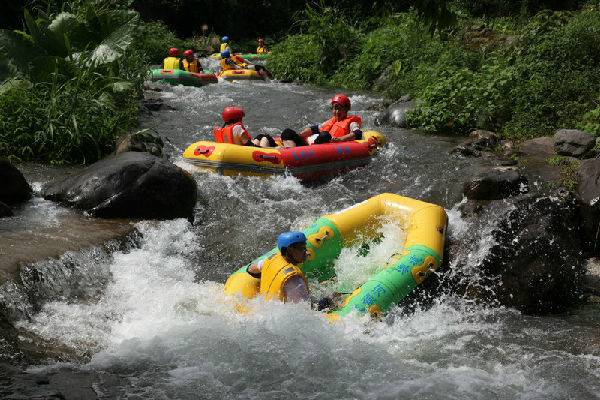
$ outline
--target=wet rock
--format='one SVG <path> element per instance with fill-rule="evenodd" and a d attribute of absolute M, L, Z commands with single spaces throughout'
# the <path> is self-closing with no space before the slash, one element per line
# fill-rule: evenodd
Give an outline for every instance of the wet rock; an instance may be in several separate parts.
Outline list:
<path fill-rule="evenodd" d="M 527 180 L 516 168 L 502 167 L 495 167 L 481 173 L 472 181 L 464 183 L 464 194 L 468 199 L 483 200 L 496 200 L 519 194 L 527 191 Z"/>
<path fill-rule="evenodd" d="M 374 123 L 376 126 L 380 126 L 387 123 L 388 121 L 388 116 L 387 111 L 383 112 L 379 111 L 377 112 L 375 112 L 373 116 Z"/>
<path fill-rule="evenodd" d="M 164 143 L 161 138 L 152 134 L 146 129 L 134 133 L 128 134 L 121 139 L 117 145 L 116 150 L 116 154 L 128 152 L 147 152 L 158 157 L 162 157 Z"/>
<path fill-rule="evenodd" d="M 562 185 L 562 175 L 560 166 L 556 165 L 552 165 L 547 161 L 556 155 L 554 148 L 554 141 L 553 137 L 548 136 L 544 137 L 540 137 L 523 142 L 520 146 L 517 153 L 520 157 L 521 163 L 526 167 L 523 172 L 531 183 L 536 181 L 547 182 L 556 187 Z"/>
<path fill-rule="evenodd" d="M 561 311 L 579 302 L 582 298 L 582 284 L 585 271 L 582 255 L 582 245 L 578 223 L 578 202 L 573 195 L 565 191 L 560 191 L 551 196 L 539 197 L 527 196 L 514 203 L 515 208 L 507 214 L 492 233 L 494 243 L 479 267 L 489 279 L 497 300 L 504 305 L 516 308 L 526 313 L 541 314 Z"/>
<path fill-rule="evenodd" d="M 168 162 L 147 153 L 133 152 L 126 152 L 102 160 L 90 166 L 77 175 L 53 182 L 43 189 L 43 198 L 83 210 L 96 217 L 119 217 L 153 219 L 193 218 L 193 213 L 197 198 L 196 182 L 188 173 Z"/>
<path fill-rule="evenodd" d="M 149 99 L 142 101 L 142 107 L 149 111 L 154 111 L 154 112 L 158 111 L 162 109 L 164 105 L 162 99 Z"/>
<path fill-rule="evenodd" d="M 15 205 L 26 201 L 30 199 L 32 195 L 32 190 L 21 172 L 8 161 L 4 159 L 0 159 L 0 201 L 9 205 Z"/>
<path fill-rule="evenodd" d="M 600 159 L 586 159 L 581 162 L 578 173 L 578 178 L 579 182 L 577 191 L 582 203 L 582 228 L 586 247 L 592 254 L 597 255 L 600 253 Z"/>
<path fill-rule="evenodd" d="M 12 210 L 9 206 L 2 202 L 0 202 L 0 218 L 13 216 L 13 214 Z"/>
<path fill-rule="evenodd" d="M 578 158 L 582 158 L 591 151 L 595 144 L 595 137 L 592 135 L 580 130 L 572 129 L 559 129 L 554 136 L 554 147 L 557 153 L 560 155 L 570 156 Z"/>
<path fill-rule="evenodd" d="M 470 133 L 470 137 L 472 146 L 479 150 L 492 150 L 499 144 L 499 139 L 496 133 L 490 131 L 482 130 L 475 130 Z"/>
<path fill-rule="evenodd" d="M 465 141 L 451 150 L 449 153 L 463 157 L 481 157 L 483 151 L 493 151 L 499 142 L 498 136 L 494 132 L 482 130 L 476 130 L 470 133 L 470 138 Z"/>
<path fill-rule="evenodd" d="M 403 102 L 399 101 L 392 104 L 388 107 L 387 114 L 387 119 L 392 125 L 403 128 L 406 127 L 406 113 L 414 108 L 414 102 L 412 101 Z"/>
<path fill-rule="evenodd" d="M 600 296 L 600 259 L 590 259 L 587 263 L 587 271 L 584 280 L 584 289 L 586 293 L 596 296 Z"/>

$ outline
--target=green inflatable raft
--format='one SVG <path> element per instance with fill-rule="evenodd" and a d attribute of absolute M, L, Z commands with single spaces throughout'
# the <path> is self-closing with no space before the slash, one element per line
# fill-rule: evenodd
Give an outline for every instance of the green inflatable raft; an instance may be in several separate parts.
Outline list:
<path fill-rule="evenodd" d="M 203 86 L 212 83 L 217 83 L 219 78 L 213 73 L 195 73 L 182 70 L 164 69 L 152 69 L 150 72 L 150 77 L 151 81 L 161 81 L 166 82 L 172 85 L 197 86 Z"/>

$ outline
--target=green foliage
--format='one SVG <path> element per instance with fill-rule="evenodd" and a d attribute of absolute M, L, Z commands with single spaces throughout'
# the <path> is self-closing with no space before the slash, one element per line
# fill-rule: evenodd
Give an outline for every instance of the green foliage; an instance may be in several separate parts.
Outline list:
<path fill-rule="evenodd" d="M 584 114 L 581 120 L 577 126 L 578 128 L 596 135 L 600 135 L 600 105 Z"/>
<path fill-rule="evenodd" d="M 140 36 L 138 15 L 109 2 L 82 1 L 71 4 L 70 13 L 63 12 L 48 18 L 43 12 L 36 18 L 25 12 L 26 32 L 14 31 L 0 31 L 0 52 L 5 55 L 0 61 L 0 74 L 5 82 L 0 88 L 0 156 L 42 160 L 56 163 L 71 162 L 78 163 L 93 162 L 113 150 L 116 136 L 137 123 L 138 103 L 145 71 L 143 50 L 132 45 Z"/>
<path fill-rule="evenodd" d="M 285 40 L 275 45 L 271 50 L 272 52 L 268 60 L 267 66 L 277 79 L 294 81 L 292 80 L 297 80 L 304 82 L 323 84 L 328 80 L 318 67 L 320 61 L 322 57 L 322 49 L 317 42 L 313 35 L 304 34 L 288 36 Z"/>
<path fill-rule="evenodd" d="M 575 159 L 568 157 L 558 155 L 554 155 L 556 156 L 549 157 L 546 161 L 549 165 L 559 167 L 561 171 L 561 185 L 567 189 L 571 191 L 576 191 L 579 180 L 578 182 L 578 172 L 581 164 L 580 160 Z"/>
<path fill-rule="evenodd" d="M 181 48 L 185 47 L 183 41 L 175 36 L 163 22 L 148 22 L 141 25 L 141 37 L 140 42 L 136 45 L 140 48 L 143 49 L 149 62 L 159 64 L 166 56 L 166 50 L 172 47 Z"/>
<path fill-rule="evenodd" d="M 407 114 L 407 122 L 410 126 L 421 127 L 427 131 L 464 134 L 475 128 L 480 128 L 490 130 L 497 130 L 510 115 L 510 107 L 507 101 L 510 88 L 515 80 L 514 69 L 497 64 L 486 66 L 479 72 L 474 72 L 464 68 L 455 71 L 437 79 L 422 92 L 423 103 L 415 110 Z"/>

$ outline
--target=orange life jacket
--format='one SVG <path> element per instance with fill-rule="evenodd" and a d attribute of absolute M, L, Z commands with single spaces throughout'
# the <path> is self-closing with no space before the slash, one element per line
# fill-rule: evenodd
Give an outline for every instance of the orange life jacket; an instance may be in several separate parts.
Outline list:
<path fill-rule="evenodd" d="M 214 138 L 217 143 L 228 143 L 232 144 L 243 145 L 248 142 L 252 140 L 251 136 L 241 122 L 237 122 L 226 126 L 222 128 L 215 128 L 213 131 Z M 242 136 L 246 141 L 234 137 L 233 132 L 233 128 L 238 125 L 242 126 L 243 131 Z"/>
<path fill-rule="evenodd" d="M 352 115 L 348 115 L 346 119 L 337 122 L 335 117 L 333 117 L 322 124 L 320 128 L 321 131 L 328 132 L 330 133 L 332 137 L 341 137 L 350 133 L 350 123 L 354 122 L 358 123 L 359 127 L 362 125 L 362 120 L 360 116 Z"/>

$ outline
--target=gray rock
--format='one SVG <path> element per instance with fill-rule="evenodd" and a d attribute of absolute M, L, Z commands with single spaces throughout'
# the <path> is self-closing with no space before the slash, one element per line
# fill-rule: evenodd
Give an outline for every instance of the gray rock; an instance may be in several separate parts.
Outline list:
<path fill-rule="evenodd" d="M 481 150 L 492 150 L 499 144 L 499 139 L 496 133 L 490 131 L 482 130 L 475 130 L 470 133 L 470 142 L 476 149 Z"/>
<path fill-rule="evenodd" d="M 582 158 L 595 146 L 595 137 L 592 135 L 580 130 L 572 129 L 559 129 L 554 136 L 554 147 L 557 153 L 560 155 L 570 156 L 578 158 Z"/>
<path fill-rule="evenodd" d="M 94 216 L 107 218 L 116 217 L 154 219 L 192 218 L 197 198 L 197 189 L 195 180 L 186 172 L 171 163 L 146 153 L 136 152 L 126 152 L 102 160 L 90 166 L 77 175 L 53 182 L 43 189 L 43 198 L 83 210 Z"/>
<path fill-rule="evenodd" d="M 493 244 L 479 267 L 489 280 L 488 286 L 493 288 L 493 295 L 501 304 L 518 309 L 526 313 L 539 314 L 562 311 L 578 303 L 582 298 L 583 279 L 585 272 L 582 254 L 582 245 L 578 222 L 578 203 L 572 194 L 562 191 L 549 196 L 541 197 L 527 196 L 514 203 L 515 207 L 500 223 L 498 227 L 492 232 Z"/>
<path fill-rule="evenodd" d="M 474 180 L 465 183 L 464 188 L 464 194 L 468 199 L 483 200 L 496 200 L 519 194 L 527 191 L 527 180 L 516 168 L 502 167 L 494 167 L 479 174 Z"/>
<path fill-rule="evenodd" d="M 152 134 L 146 129 L 124 136 L 119 142 L 116 148 L 116 154 L 128 152 L 147 152 L 158 157 L 162 157 L 164 143 L 161 138 Z"/>
<path fill-rule="evenodd" d="M 406 113 L 414 108 L 414 101 L 402 102 L 399 101 L 392 104 L 388 107 L 387 114 L 387 118 L 390 123 L 395 126 L 403 128 L 406 127 Z"/>
<path fill-rule="evenodd" d="M 591 294 L 595 296 L 600 296 L 600 260 L 596 259 L 589 259 L 587 262 L 586 269 L 587 271 L 584 280 L 584 289 L 586 293 Z"/>
<path fill-rule="evenodd" d="M 26 201 L 30 199 L 32 195 L 32 190 L 21 172 L 8 161 L 4 159 L 0 159 L 0 201 L 9 205 L 15 205 Z"/>
<path fill-rule="evenodd" d="M 600 159 L 587 159 L 582 161 L 578 173 L 579 182 L 577 191 L 582 203 L 582 226 L 585 243 L 588 250 L 595 255 L 600 254 Z"/>
<path fill-rule="evenodd" d="M 13 214 L 12 210 L 9 206 L 2 202 L 0 202 L 0 218 L 13 216 Z"/>

